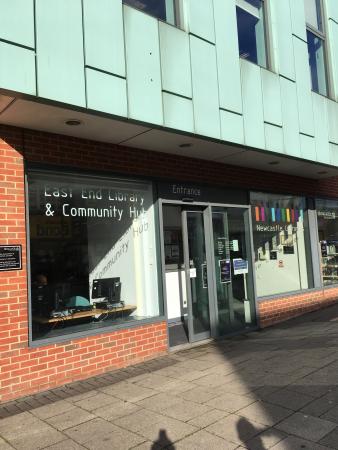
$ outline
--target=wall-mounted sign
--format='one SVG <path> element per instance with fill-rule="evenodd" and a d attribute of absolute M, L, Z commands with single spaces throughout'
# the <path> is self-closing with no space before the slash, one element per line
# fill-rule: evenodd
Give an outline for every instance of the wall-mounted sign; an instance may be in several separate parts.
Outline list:
<path fill-rule="evenodd" d="M 286 254 L 294 254 L 294 246 L 292 245 L 284 245 L 283 248 L 283 253 Z"/>
<path fill-rule="evenodd" d="M 277 251 L 270 251 L 270 260 L 277 260 Z"/>
<path fill-rule="evenodd" d="M 0 245 L 0 271 L 4 271 L 21 270 L 22 268 L 22 249 L 21 245 Z"/>
<path fill-rule="evenodd" d="M 219 261 L 220 271 L 220 283 L 224 284 L 232 282 L 231 281 L 231 263 L 230 259 L 224 259 Z"/>
<path fill-rule="evenodd" d="M 233 263 L 234 275 L 244 274 L 248 273 L 248 261 L 241 258 L 235 258 L 234 260 L 233 258 Z"/>
<path fill-rule="evenodd" d="M 197 277 L 197 273 L 196 268 L 190 268 L 189 270 L 189 274 L 190 278 L 195 278 Z"/>

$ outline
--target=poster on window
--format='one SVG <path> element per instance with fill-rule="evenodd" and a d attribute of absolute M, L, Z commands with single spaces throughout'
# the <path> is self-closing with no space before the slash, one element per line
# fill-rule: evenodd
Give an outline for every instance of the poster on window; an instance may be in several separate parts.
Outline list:
<path fill-rule="evenodd" d="M 230 259 L 224 259 L 219 261 L 220 271 L 220 283 L 222 284 L 231 283 L 231 263 Z"/>

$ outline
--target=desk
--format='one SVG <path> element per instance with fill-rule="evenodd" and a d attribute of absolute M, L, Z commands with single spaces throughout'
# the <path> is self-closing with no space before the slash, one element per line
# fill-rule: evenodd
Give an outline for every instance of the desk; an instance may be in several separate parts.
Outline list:
<path fill-rule="evenodd" d="M 72 314 L 66 316 L 58 317 L 53 317 L 49 318 L 47 317 L 33 316 L 33 321 L 42 324 L 54 324 L 52 323 L 67 321 L 72 320 L 76 320 L 84 318 L 93 317 L 99 315 L 112 315 L 119 312 L 126 312 L 129 314 L 136 310 L 137 307 L 133 305 L 126 305 L 122 307 L 118 307 L 110 309 L 94 309 L 90 311 L 84 311 L 76 312 Z"/>

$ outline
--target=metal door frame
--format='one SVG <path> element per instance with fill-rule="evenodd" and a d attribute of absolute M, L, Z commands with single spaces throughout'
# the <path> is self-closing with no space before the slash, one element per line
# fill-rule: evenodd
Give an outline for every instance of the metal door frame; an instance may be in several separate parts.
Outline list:
<path fill-rule="evenodd" d="M 167 315 L 167 296 L 165 270 L 164 251 L 163 205 L 170 205 L 183 206 L 186 208 L 182 212 L 182 225 L 184 260 L 189 253 L 185 246 L 188 245 L 187 236 L 187 226 L 183 227 L 183 213 L 189 211 L 189 208 L 200 207 L 203 214 L 206 251 L 209 303 L 210 329 L 210 336 L 213 338 L 219 336 L 217 329 L 218 318 L 217 303 L 217 295 L 215 265 L 213 250 L 212 207 L 218 207 L 240 209 L 247 210 L 247 214 L 248 235 L 246 239 L 248 244 L 248 249 L 251 253 L 250 266 L 252 274 L 253 296 L 253 303 L 255 307 L 256 319 L 257 324 L 259 324 L 259 312 L 256 289 L 256 282 L 254 274 L 254 269 L 255 265 L 252 222 L 250 205 L 216 203 L 206 202 L 193 202 L 189 203 L 184 201 L 159 199 L 160 231 L 160 236 L 162 259 L 162 281 L 164 305 L 165 314 Z M 192 326 L 192 316 L 191 293 L 188 298 L 188 284 L 190 289 L 190 278 L 187 273 L 188 268 L 185 260 L 185 270 L 187 291 L 188 315 L 189 342 L 194 342 L 208 338 L 206 337 L 199 338 L 194 340 L 194 336 Z"/>

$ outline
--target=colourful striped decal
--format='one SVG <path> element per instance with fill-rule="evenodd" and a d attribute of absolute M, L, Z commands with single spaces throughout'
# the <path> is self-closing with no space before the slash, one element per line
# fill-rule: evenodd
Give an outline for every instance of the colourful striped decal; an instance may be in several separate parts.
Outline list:
<path fill-rule="evenodd" d="M 259 221 L 260 221 L 259 207 L 255 207 L 255 215 L 257 223 Z"/>
<path fill-rule="evenodd" d="M 290 211 L 287 207 L 286 212 L 286 221 L 289 222 L 290 222 Z"/>
<path fill-rule="evenodd" d="M 265 208 L 263 207 L 260 208 L 261 212 L 261 221 L 265 222 Z"/>
<path fill-rule="evenodd" d="M 277 208 L 273 207 L 269 208 L 261 206 L 255 206 L 255 218 L 256 222 L 266 222 L 264 221 L 276 222 L 297 223 L 300 218 L 304 221 L 304 210 L 299 210 L 291 208 Z"/>
<path fill-rule="evenodd" d="M 276 220 L 275 212 L 275 208 L 271 208 L 271 216 L 272 222 L 275 222 Z"/>

